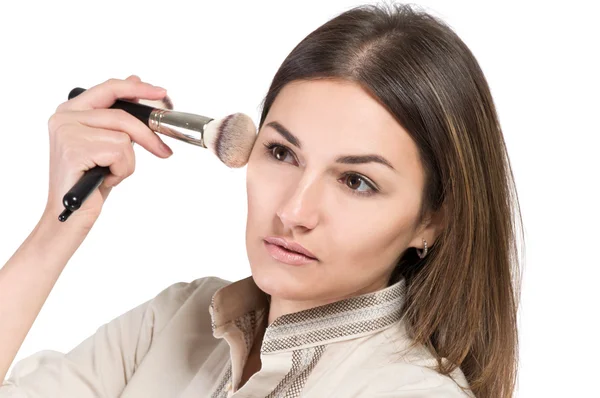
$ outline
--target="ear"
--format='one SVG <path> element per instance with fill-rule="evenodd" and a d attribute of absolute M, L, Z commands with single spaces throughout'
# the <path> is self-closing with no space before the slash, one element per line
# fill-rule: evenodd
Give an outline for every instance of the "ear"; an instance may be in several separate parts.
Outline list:
<path fill-rule="evenodd" d="M 428 213 L 423 222 L 415 228 L 414 236 L 409 245 L 409 247 L 414 247 L 421 250 L 424 249 L 423 239 L 427 240 L 427 246 L 430 247 L 434 244 L 445 225 L 445 221 L 446 209 L 444 205 L 438 211 L 432 214 Z"/>

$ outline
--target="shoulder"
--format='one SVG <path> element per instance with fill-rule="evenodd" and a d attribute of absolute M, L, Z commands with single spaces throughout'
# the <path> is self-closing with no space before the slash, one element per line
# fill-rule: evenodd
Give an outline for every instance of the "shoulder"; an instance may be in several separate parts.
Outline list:
<path fill-rule="evenodd" d="M 379 346 L 379 350 L 383 351 L 380 355 L 389 358 L 385 367 L 385 377 L 392 382 L 387 383 L 387 387 L 381 390 L 375 397 L 447 397 L 458 398 L 473 397 L 466 379 L 459 366 L 447 376 L 437 371 L 437 362 L 434 356 L 422 345 L 413 345 L 413 340 L 407 335 L 405 321 L 401 321 L 384 331 L 383 336 L 385 344 Z M 382 379 L 381 386 L 386 386 Z M 446 358 L 441 360 L 446 363 Z"/>
<path fill-rule="evenodd" d="M 214 276 L 206 276 L 187 282 L 177 282 L 167 286 L 156 295 L 153 300 L 159 302 L 172 302 L 176 303 L 186 300 L 192 296 L 205 293 L 211 296 L 218 289 L 233 282 Z"/>
<path fill-rule="evenodd" d="M 213 276 L 208 276 L 185 282 L 174 283 L 162 289 L 158 294 L 101 326 L 90 336 L 67 353 L 50 350 L 43 350 L 28 356 L 15 363 L 10 375 L 0 386 L 0 397 L 11 396 L 37 396 L 33 391 L 60 391 L 65 393 L 60 396 L 84 396 L 83 391 L 107 391 L 106 396 L 117 396 L 134 374 L 139 371 L 141 363 L 149 358 L 153 347 L 159 347 L 151 361 L 161 362 L 175 351 L 173 344 L 183 346 L 182 335 L 189 342 L 191 336 L 203 336 L 211 333 L 208 307 L 215 291 L 232 282 Z M 164 344 L 155 344 L 161 339 Z M 167 355 L 160 349 L 169 351 Z"/>
<path fill-rule="evenodd" d="M 202 309 L 208 311 L 208 307 L 213 295 L 218 289 L 233 282 L 214 276 L 206 276 L 187 282 L 177 282 L 167 286 L 148 302 L 148 307 L 152 309 L 156 314 L 161 314 L 167 317 L 171 316 L 183 306 L 202 306 Z"/>
<path fill-rule="evenodd" d="M 380 383 L 382 387 L 372 396 L 378 398 L 386 397 L 435 398 L 474 398 L 466 382 L 465 383 L 464 377 L 458 368 L 448 376 L 439 373 L 432 367 L 421 365 L 414 363 L 404 363 L 404 364 L 388 367 L 387 380 L 393 378 L 399 382 L 391 383 Z"/>
<path fill-rule="evenodd" d="M 412 360 L 398 361 L 392 361 L 378 371 L 374 376 L 377 380 L 372 380 L 372 385 L 380 386 L 372 397 L 380 398 L 385 397 L 403 397 L 418 398 L 422 397 L 433 398 L 443 397 L 448 398 L 473 398 L 467 382 L 461 370 L 457 368 L 447 376 L 436 371 L 436 359 L 414 358 Z"/>
<path fill-rule="evenodd" d="M 214 276 L 206 276 L 187 282 L 177 282 L 167 286 L 152 298 L 144 303 L 145 311 L 144 317 L 151 320 L 154 332 L 154 334 L 158 334 L 170 323 L 179 318 L 189 316 L 194 316 L 205 321 L 207 320 L 203 318 L 209 316 L 208 308 L 212 299 L 213 294 L 220 288 L 233 282 Z"/>

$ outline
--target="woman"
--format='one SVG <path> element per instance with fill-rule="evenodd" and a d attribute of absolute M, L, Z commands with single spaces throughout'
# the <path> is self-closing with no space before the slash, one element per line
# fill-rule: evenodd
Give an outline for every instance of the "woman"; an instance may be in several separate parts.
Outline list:
<path fill-rule="evenodd" d="M 471 52 L 449 27 L 432 16 L 403 5 L 387 7 L 365 6 L 346 11 L 309 34 L 287 57 L 276 74 L 265 99 L 256 140 L 247 167 L 248 213 L 246 243 L 252 276 L 232 283 L 212 276 L 170 286 L 154 298 L 105 325 L 69 353 L 42 351 L 18 363 L 0 390 L 0 397 L 199 397 L 275 397 L 512 397 L 517 361 L 517 235 L 519 208 L 504 140 L 486 80 Z M 117 98 L 161 99 L 166 92 L 132 76 L 124 81 L 112 79 L 59 106 L 49 123 L 51 142 L 51 175 L 47 209 L 32 233 L 0 272 L 0 342 L 0 375 L 4 375 L 62 269 L 93 226 L 111 189 L 134 171 L 132 140 L 162 158 L 171 154 L 160 148 L 161 139 L 132 117 L 106 108 Z M 96 164 L 111 166 L 111 174 L 68 223 L 58 226 L 61 197 L 86 169 Z M 305 254 L 290 254 L 282 245 Z"/>

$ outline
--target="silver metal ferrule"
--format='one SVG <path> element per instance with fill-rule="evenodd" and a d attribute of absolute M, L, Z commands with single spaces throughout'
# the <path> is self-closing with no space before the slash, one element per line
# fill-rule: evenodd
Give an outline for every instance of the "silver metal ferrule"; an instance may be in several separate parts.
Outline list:
<path fill-rule="evenodd" d="M 214 119 L 199 115 L 181 112 L 162 109 L 154 109 L 150 115 L 149 120 L 149 128 L 154 131 L 191 144 L 207 148 L 204 142 L 203 134 L 205 125 Z"/>

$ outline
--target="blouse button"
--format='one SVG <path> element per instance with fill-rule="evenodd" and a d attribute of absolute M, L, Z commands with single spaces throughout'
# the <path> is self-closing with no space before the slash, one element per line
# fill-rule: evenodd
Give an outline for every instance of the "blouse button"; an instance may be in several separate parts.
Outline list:
<path fill-rule="evenodd" d="M 227 391 L 228 390 L 231 390 L 232 385 L 231 382 L 228 382 L 226 386 Z"/>

